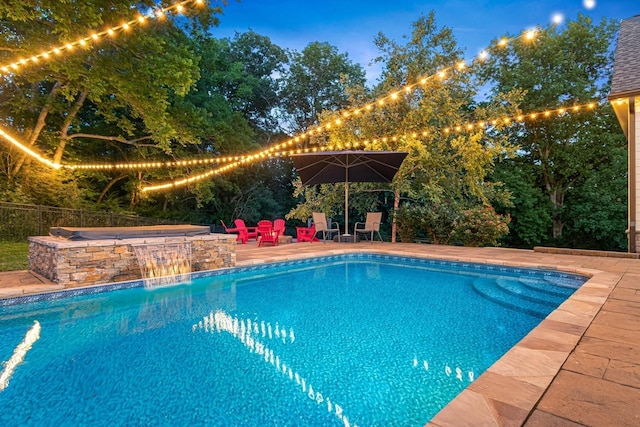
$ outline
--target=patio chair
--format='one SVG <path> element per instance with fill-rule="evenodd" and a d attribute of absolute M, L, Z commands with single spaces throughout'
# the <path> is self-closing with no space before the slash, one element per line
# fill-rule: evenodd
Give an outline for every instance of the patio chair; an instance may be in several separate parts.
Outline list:
<path fill-rule="evenodd" d="M 262 220 L 258 222 L 257 230 L 258 232 L 258 245 L 259 247 L 269 242 L 272 246 L 276 246 L 278 244 L 279 230 L 274 229 L 272 222 L 267 220 Z"/>
<path fill-rule="evenodd" d="M 356 237 L 358 233 L 370 233 L 370 240 L 373 244 L 374 232 L 376 232 L 382 242 L 383 240 L 379 232 L 381 222 L 382 214 L 381 212 L 369 212 L 367 214 L 365 222 L 356 222 L 354 229 L 354 234 Z"/>
<path fill-rule="evenodd" d="M 249 239 L 253 239 L 257 240 L 258 236 L 257 227 L 247 227 L 243 219 L 235 219 L 234 223 L 237 229 L 244 230 L 243 233 L 247 233 L 246 234 L 245 244 Z"/>
<path fill-rule="evenodd" d="M 337 233 L 338 237 L 338 241 L 340 242 L 340 231 L 338 222 L 333 222 L 331 228 L 329 228 L 325 213 L 312 212 L 313 222 L 315 228 L 315 233 L 322 232 L 323 234 L 323 241 L 326 240 L 327 234 Z M 335 228 L 332 226 L 335 225 Z"/>
<path fill-rule="evenodd" d="M 247 235 L 244 229 L 227 227 L 224 221 L 220 220 L 221 223 L 224 229 L 227 234 L 237 234 L 236 242 L 240 242 L 244 244 L 248 241 Z"/>

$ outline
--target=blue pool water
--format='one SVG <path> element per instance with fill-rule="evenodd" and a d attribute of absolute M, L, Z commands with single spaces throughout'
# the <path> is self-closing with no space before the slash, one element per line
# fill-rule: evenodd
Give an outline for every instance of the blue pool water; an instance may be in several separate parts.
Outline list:
<path fill-rule="evenodd" d="M 101 292 L 112 287 L 0 301 L 0 360 L 5 362 L 5 385 L 0 377 L 0 426 L 88 425 L 103 426 L 161 425 L 258 426 L 422 426 L 528 332 L 587 279 L 563 273 L 397 257 L 359 254 L 201 274 L 189 284 L 148 290 L 135 283 L 117 286 L 130 289 Z M 6 382 L 7 362 L 18 352 L 24 339 L 30 344 Z"/>

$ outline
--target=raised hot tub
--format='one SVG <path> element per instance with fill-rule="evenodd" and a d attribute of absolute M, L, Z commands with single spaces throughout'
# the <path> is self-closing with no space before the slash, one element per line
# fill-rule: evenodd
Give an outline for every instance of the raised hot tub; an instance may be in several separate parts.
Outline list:
<path fill-rule="evenodd" d="M 210 226 L 178 225 L 161 225 L 155 226 L 121 227 L 51 227 L 49 236 L 29 237 L 29 269 L 56 283 L 63 284 L 67 287 L 73 287 L 141 279 L 159 276 L 174 275 L 177 268 L 182 272 L 202 271 L 235 266 L 236 256 L 236 235 L 210 233 Z M 151 275 L 150 268 L 155 269 Z"/>
<path fill-rule="evenodd" d="M 62 238 L 73 241 L 92 240 L 116 240 L 137 238 L 160 237 L 197 236 L 210 234 L 210 226 L 181 225 L 157 225 L 155 226 L 117 227 L 51 227 L 49 231 L 49 235 Z"/>

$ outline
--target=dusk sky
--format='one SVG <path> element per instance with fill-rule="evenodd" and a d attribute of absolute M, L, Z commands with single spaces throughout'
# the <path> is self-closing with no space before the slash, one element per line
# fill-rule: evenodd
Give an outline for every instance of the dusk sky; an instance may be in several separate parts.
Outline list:
<path fill-rule="evenodd" d="M 364 67 L 369 81 L 374 83 L 379 74 L 379 68 L 368 64 L 378 54 L 373 41 L 379 31 L 395 41 L 402 41 L 402 36 L 410 34 L 412 24 L 422 15 L 427 15 L 431 10 L 435 11 L 437 25 L 451 28 L 457 41 L 466 50 L 466 57 L 470 59 L 489 46 L 491 40 L 507 34 L 516 35 L 528 29 L 549 24 L 557 13 L 567 19 L 575 19 L 580 12 L 591 17 L 598 23 L 604 17 L 618 21 L 640 14 L 640 3 L 636 0 L 578 0 L 556 1 L 545 0 L 529 1 L 466 1 L 455 0 L 433 1 L 401 0 L 392 1 L 369 0 L 283 0 L 277 1 L 255 0 L 230 0 L 221 18 L 221 25 L 212 32 L 216 37 L 233 37 L 234 33 L 252 30 L 261 35 L 268 36 L 276 45 L 301 51 L 307 44 L 314 41 L 327 42 L 337 47 L 340 53 L 348 53 L 350 59 Z"/>

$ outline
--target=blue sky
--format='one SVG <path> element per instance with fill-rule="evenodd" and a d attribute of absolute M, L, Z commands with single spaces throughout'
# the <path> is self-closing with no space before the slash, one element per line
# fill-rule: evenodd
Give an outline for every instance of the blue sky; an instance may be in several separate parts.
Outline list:
<path fill-rule="evenodd" d="M 438 26 L 446 26 L 452 29 L 459 44 L 465 48 L 467 58 L 471 58 L 488 46 L 491 40 L 506 34 L 516 35 L 525 30 L 550 23 L 554 14 L 561 14 L 566 18 L 575 19 L 579 12 L 591 17 L 598 23 L 603 17 L 619 21 L 640 14 L 640 2 L 636 0 L 577 0 L 555 1 L 542 0 L 524 1 L 490 1 L 486 0 L 470 1 L 451 0 L 437 1 L 392 0 L 281 0 L 277 1 L 259 0 L 230 0 L 221 18 L 221 25 L 212 32 L 216 37 L 232 37 L 235 32 L 245 32 L 251 29 L 257 33 L 268 37 L 279 46 L 300 51 L 309 43 L 314 41 L 327 42 L 336 47 L 342 53 L 348 53 L 350 59 L 364 67 L 369 81 L 373 83 L 379 74 L 379 66 L 369 66 L 370 61 L 378 54 L 373 41 L 379 31 L 394 40 L 401 41 L 402 36 L 410 34 L 412 22 L 434 9 Z"/>

